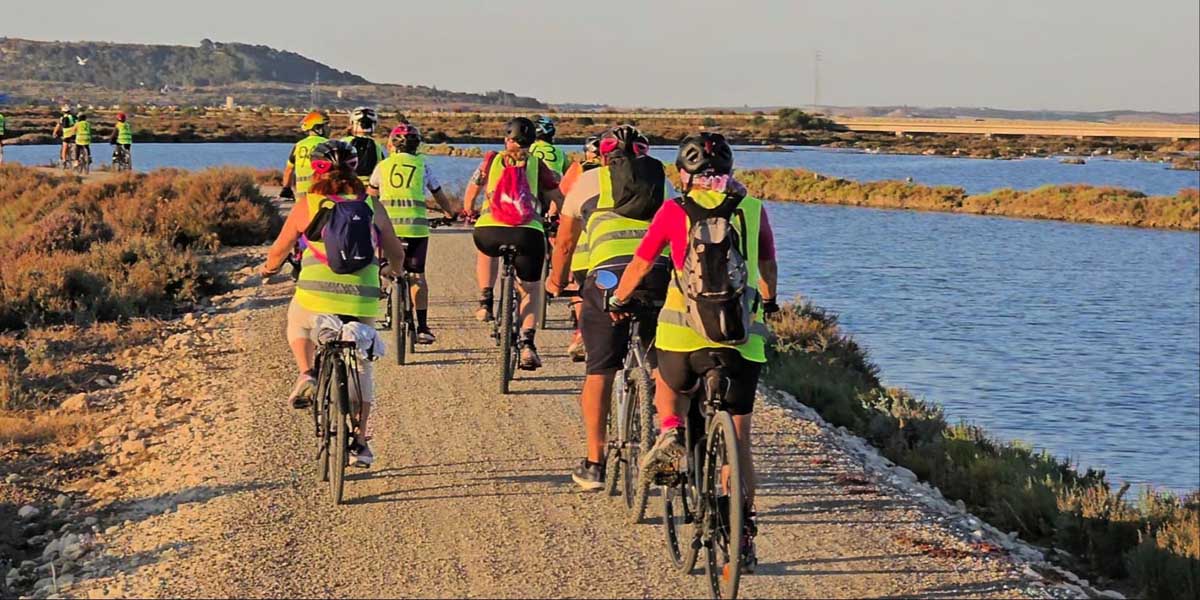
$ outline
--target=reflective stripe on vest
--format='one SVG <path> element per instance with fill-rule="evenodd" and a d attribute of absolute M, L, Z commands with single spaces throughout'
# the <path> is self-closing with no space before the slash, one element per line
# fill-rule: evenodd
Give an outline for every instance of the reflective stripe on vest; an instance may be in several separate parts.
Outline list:
<path fill-rule="evenodd" d="M 571 257 L 570 268 L 571 272 L 580 271 L 586 271 L 589 267 L 589 242 L 586 229 L 585 227 L 581 232 L 575 249 Z"/>
<path fill-rule="evenodd" d="M 119 122 L 116 124 L 117 142 L 118 144 L 127 145 L 132 145 L 132 131 L 130 125 L 126 122 Z"/>
<path fill-rule="evenodd" d="M 386 210 L 398 237 L 426 237 L 430 236 L 425 201 L 425 160 L 423 156 L 406 153 L 397 153 L 385 159 L 379 165 L 380 179 L 380 200 Z"/>
<path fill-rule="evenodd" d="M 537 140 L 530 146 L 529 153 L 543 161 L 553 170 L 558 174 L 561 175 L 565 172 L 568 165 L 568 159 L 567 155 L 551 143 L 541 140 Z"/>
<path fill-rule="evenodd" d="M 585 205 L 582 212 L 587 236 L 588 259 L 587 268 L 590 272 L 602 266 L 616 264 L 629 264 L 649 227 L 649 221 L 643 221 L 621 216 L 613 211 L 614 202 L 611 177 L 609 168 L 605 166 L 597 169 L 600 193 L 594 205 Z"/>
<path fill-rule="evenodd" d="M 740 219 L 734 219 L 732 223 L 746 241 L 747 253 L 745 257 L 748 271 L 747 292 L 753 294 L 752 306 L 758 306 L 750 330 L 750 337 L 744 344 L 733 346 L 711 342 L 688 324 L 685 298 L 680 286 L 682 271 L 673 269 L 672 282 L 659 318 L 655 341 L 656 347 L 671 352 L 691 352 L 707 348 L 733 347 L 748 361 L 760 363 L 766 362 L 765 346 L 768 330 L 765 324 L 757 285 L 760 277 L 758 262 L 759 249 L 758 244 L 762 207 L 761 200 L 748 196 L 739 203 L 738 209 L 744 213 L 746 231 L 742 231 Z M 688 220 L 687 226 L 690 231 L 691 224 Z"/>
<path fill-rule="evenodd" d="M 294 165 L 294 172 L 296 180 L 295 192 L 302 195 L 297 197 L 297 200 L 301 199 L 311 188 L 314 172 L 312 168 L 310 156 L 312 150 L 318 145 L 326 141 L 326 138 L 315 135 L 311 135 L 296 143 L 293 149 Z"/>
<path fill-rule="evenodd" d="M 90 145 L 92 138 L 92 132 L 90 122 L 86 121 L 79 121 L 74 125 L 75 141 L 76 145 Z"/>
<path fill-rule="evenodd" d="M 504 169 L 503 160 L 504 154 L 503 152 L 496 155 L 490 166 L 485 189 L 485 201 L 481 209 L 480 217 L 476 222 L 475 227 L 512 227 L 494 219 L 491 215 L 490 205 L 492 196 L 498 184 Z M 530 191 L 536 200 L 534 209 L 537 213 L 532 222 L 521 226 L 544 232 L 538 194 L 540 161 L 534 160 L 525 162 L 527 181 Z"/>
<path fill-rule="evenodd" d="M 302 267 L 296 287 L 295 297 L 298 304 L 311 312 L 359 317 L 378 317 L 380 300 L 379 271 L 377 261 L 355 273 L 344 275 L 334 273 L 327 265 L 316 258 L 314 251 L 325 256 L 326 248 L 322 242 L 306 241 L 307 245 L 302 256 Z M 321 203 L 328 198 L 315 194 L 308 194 L 307 202 L 310 219 L 316 215 Z"/>

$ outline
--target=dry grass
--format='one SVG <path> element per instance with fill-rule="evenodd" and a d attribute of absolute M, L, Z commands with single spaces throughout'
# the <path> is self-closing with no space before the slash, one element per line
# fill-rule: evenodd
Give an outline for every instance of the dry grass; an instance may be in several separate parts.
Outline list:
<path fill-rule="evenodd" d="M 45 414 L 35 415 L 22 413 L 0 412 L 0 447 L 11 445 L 41 445 L 52 443 L 61 446 L 72 446 L 95 432 L 95 420 L 88 414 Z"/>

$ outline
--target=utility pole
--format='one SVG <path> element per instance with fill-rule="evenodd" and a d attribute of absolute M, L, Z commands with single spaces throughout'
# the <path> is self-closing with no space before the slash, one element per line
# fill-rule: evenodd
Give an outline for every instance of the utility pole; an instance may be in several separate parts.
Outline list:
<path fill-rule="evenodd" d="M 821 103 L 820 74 L 820 66 L 822 58 L 821 52 L 819 49 L 815 51 L 813 61 L 813 106 L 814 110 L 817 110 Z"/>
<path fill-rule="evenodd" d="M 320 83 L 319 76 L 319 72 L 316 72 L 313 84 L 310 87 L 310 98 L 311 106 L 314 110 L 319 107 L 319 87 Z"/>

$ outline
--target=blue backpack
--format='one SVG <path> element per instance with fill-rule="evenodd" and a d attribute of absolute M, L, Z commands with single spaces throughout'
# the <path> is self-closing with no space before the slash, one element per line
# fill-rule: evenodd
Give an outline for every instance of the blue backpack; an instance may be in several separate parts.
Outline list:
<path fill-rule="evenodd" d="M 309 249 L 318 260 L 325 264 L 336 274 L 346 275 L 355 273 L 375 263 L 379 241 L 379 236 L 373 220 L 373 211 L 365 195 L 350 200 L 339 196 L 329 196 L 323 203 L 304 234 L 307 241 L 324 242 L 326 255 L 310 245 Z"/>

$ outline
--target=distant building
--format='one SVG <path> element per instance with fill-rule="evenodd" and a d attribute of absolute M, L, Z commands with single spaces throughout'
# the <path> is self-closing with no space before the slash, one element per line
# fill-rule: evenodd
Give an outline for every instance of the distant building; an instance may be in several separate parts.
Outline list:
<path fill-rule="evenodd" d="M 233 96 L 230 95 L 225 98 L 225 110 L 233 110 L 235 105 Z"/>

